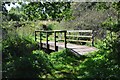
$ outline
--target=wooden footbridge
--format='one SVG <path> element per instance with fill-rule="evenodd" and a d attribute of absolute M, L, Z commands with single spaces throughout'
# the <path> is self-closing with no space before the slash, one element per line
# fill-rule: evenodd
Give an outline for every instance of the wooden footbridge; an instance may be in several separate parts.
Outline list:
<path fill-rule="evenodd" d="M 69 48 L 70 50 L 76 54 L 81 55 L 82 55 L 89 52 L 95 51 L 96 49 L 94 46 L 94 31 L 92 30 L 58 30 L 50 31 L 36 30 L 35 33 L 35 41 L 39 42 L 39 47 L 40 49 L 44 48 L 56 51 L 58 51 L 65 48 Z M 87 43 L 91 44 L 91 47 L 89 47 L 85 45 L 79 45 L 75 43 Z"/>

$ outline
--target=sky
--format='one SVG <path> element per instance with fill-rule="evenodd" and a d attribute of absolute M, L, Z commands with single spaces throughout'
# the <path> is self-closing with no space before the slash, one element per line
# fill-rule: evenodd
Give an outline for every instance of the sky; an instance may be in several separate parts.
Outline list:
<path fill-rule="evenodd" d="M 21 5 L 17 3 L 14 4 L 12 3 L 9 4 L 11 5 L 5 4 L 5 6 L 8 11 L 8 12 L 12 9 L 10 8 L 15 8 L 19 7 L 20 9 Z M 23 2 L 23 4 L 28 4 L 30 2 Z"/>

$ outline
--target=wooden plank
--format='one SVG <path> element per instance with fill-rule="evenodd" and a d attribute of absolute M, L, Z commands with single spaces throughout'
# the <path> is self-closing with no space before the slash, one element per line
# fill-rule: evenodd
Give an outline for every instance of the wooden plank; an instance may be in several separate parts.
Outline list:
<path fill-rule="evenodd" d="M 47 48 L 46 45 L 46 43 L 42 43 L 43 45 L 42 46 L 43 48 Z"/>
<path fill-rule="evenodd" d="M 51 50 L 57 51 L 58 51 L 59 47 L 57 46 L 56 45 L 56 50 L 55 49 L 55 48 L 54 44 L 48 44 L 49 46 L 50 51 Z M 46 43 L 41 43 L 43 44 L 43 48 L 46 48 L 47 50 L 47 44 Z M 63 47 L 62 48 L 63 50 Z"/>
<path fill-rule="evenodd" d="M 92 38 L 92 36 L 88 36 L 76 35 L 65 35 L 68 37 L 83 37 Z"/>
<path fill-rule="evenodd" d="M 79 42 L 91 42 L 93 41 L 81 40 L 73 40 L 69 39 L 66 41 L 70 41 Z"/>
<path fill-rule="evenodd" d="M 74 42 L 72 41 L 77 42 L 93 42 L 90 40 L 91 41 L 83 40 L 76 40 L 68 39 L 65 41 L 69 42 L 67 41 L 71 41 Z M 64 41 L 64 39 L 58 39 L 58 41 Z"/>
<path fill-rule="evenodd" d="M 91 32 L 92 34 L 92 30 L 67 30 L 67 32 Z"/>

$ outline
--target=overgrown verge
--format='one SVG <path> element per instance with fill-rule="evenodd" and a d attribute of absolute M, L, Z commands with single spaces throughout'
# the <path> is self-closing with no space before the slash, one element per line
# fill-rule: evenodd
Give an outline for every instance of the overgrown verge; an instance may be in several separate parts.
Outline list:
<path fill-rule="evenodd" d="M 120 70 L 119 66 L 120 66 L 115 60 L 110 58 L 109 55 L 110 54 L 112 54 L 107 50 L 100 50 L 96 52 L 91 53 L 91 55 L 87 55 L 86 57 L 82 57 L 82 56 L 78 58 L 79 57 L 74 57 L 68 54 L 70 53 L 69 50 L 65 53 L 66 50 L 63 51 L 54 53 L 51 53 L 50 57 L 49 58 L 51 62 L 52 63 L 55 70 L 53 73 L 54 74 L 56 78 L 68 78 L 66 79 L 70 78 L 74 80 L 75 79 L 118 79 L 118 80 L 120 79 L 119 74 L 120 76 Z"/>
<path fill-rule="evenodd" d="M 86 57 L 82 56 L 78 57 L 71 53 L 69 49 L 66 49 L 58 52 L 54 52 L 48 55 L 42 51 L 36 50 L 32 51 L 31 54 L 22 56 L 20 57 L 16 56 L 12 56 L 3 63 L 3 78 L 41 78 L 39 79 L 44 78 L 56 79 L 63 78 L 70 79 L 70 78 L 74 80 L 79 79 L 119 79 L 120 71 L 119 65 L 114 59 L 110 59 L 108 54 L 110 54 L 111 53 L 107 50 L 100 50 L 96 52 L 91 53 L 91 55 L 87 55 Z"/>

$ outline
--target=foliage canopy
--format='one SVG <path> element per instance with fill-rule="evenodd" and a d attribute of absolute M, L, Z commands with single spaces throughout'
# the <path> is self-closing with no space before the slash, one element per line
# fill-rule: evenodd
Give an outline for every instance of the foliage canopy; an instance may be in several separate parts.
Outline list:
<path fill-rule="evenodd" d="M 14 19 L 12 20 L 21 20 L 16 18 L 24 17 L 22 18 L 26 20 L 26 18 L 29 20 L 33 21 L 34 20 L 55 20 L 60 22 L 63 18 L 65 19 L 69 19 L 70 16 L 71 18 L 71 11 L 70 6 L 71 6 L 70 2 L 44 2 L 46 3 L 40 2 L 31 2 L 27 4 L 25 4 L 23 5 L 22 3 L 18 3 L 22 5 L 23 6 L 19 9 L 19 7 L 17 10 L 17 8 L 13 10 L 9 10 L 13 12 L 15 12 L 11 14 L 11 12 L 8 12 L 5 6 L 5 4 L 9 4 L 10 6 L 10 2 L 6 2 L 2 4 L 3 13 L 6 17 L 8 15 Z M 17 14 L 14 13 L 18 12 Z M 15 17 L 12 17 L 13 16 Z"/>

